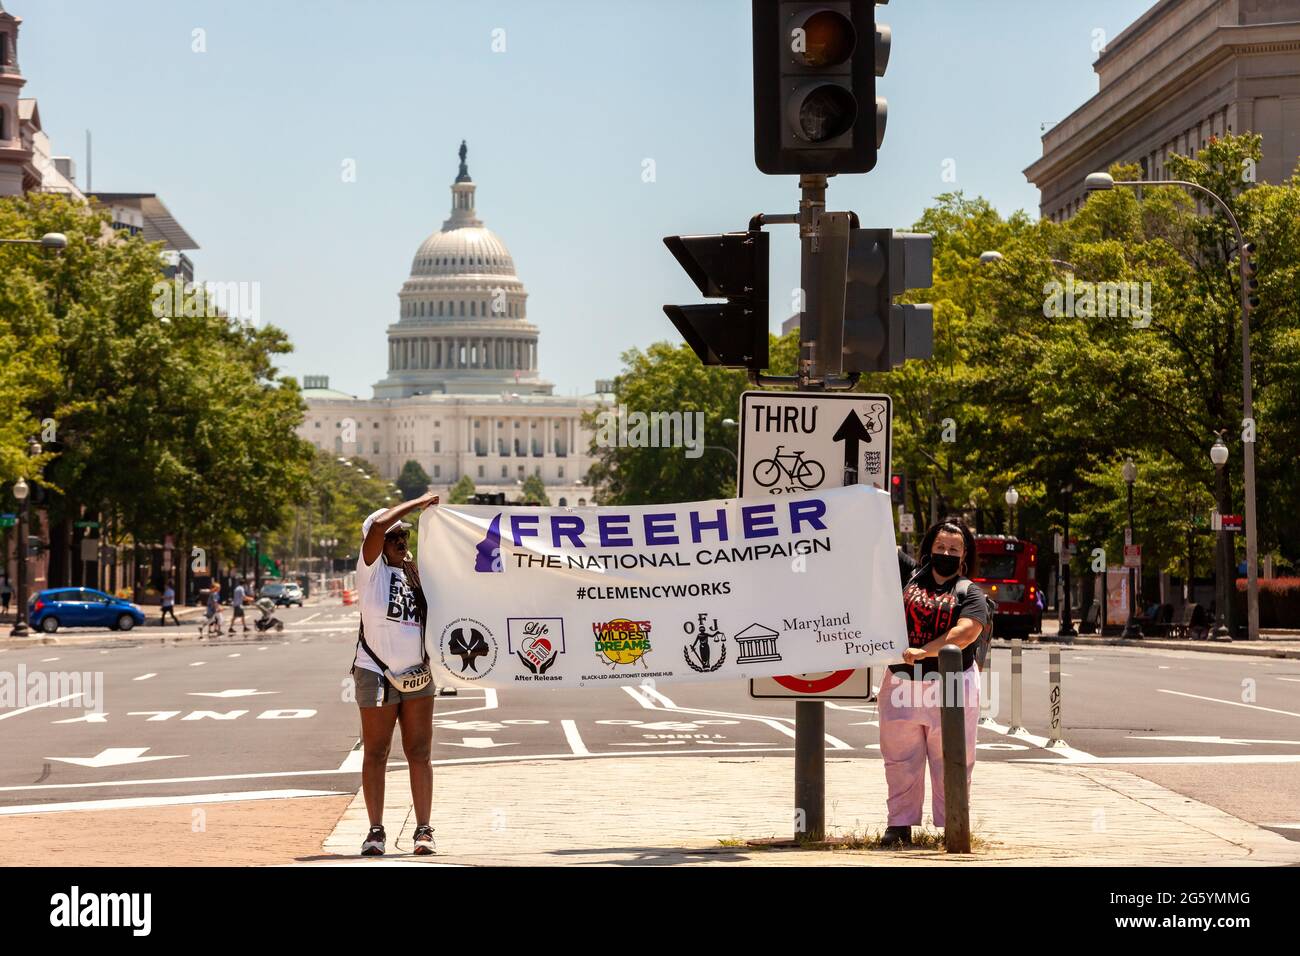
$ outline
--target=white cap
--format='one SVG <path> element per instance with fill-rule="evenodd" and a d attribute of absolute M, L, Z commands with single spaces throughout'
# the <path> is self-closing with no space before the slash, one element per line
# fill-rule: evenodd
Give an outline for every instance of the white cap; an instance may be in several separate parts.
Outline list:
<path fill-rule="evenodd" d="M 384 514 L 389 509 L 379 509 L 374 512 L 365 519 L 362 526 L 362 535 L 363 541 L 367 536 L 377 518 Z M 412 525 L 399 519 L 391 525 L 385 530 L 385 535 L 399 529 L 409 529 Z"/>

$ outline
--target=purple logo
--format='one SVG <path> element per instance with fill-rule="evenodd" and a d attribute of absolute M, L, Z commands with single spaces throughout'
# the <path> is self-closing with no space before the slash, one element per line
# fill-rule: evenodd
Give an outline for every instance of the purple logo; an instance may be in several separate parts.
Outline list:
<path fill-rule="evenodd" d="M 501 515 L 497 514 L 491 521 L 485 537 L 476 547 L 475 572 L 499 572 L 503 571 L 500 548 L 500 534 L 499 530 Z"/>

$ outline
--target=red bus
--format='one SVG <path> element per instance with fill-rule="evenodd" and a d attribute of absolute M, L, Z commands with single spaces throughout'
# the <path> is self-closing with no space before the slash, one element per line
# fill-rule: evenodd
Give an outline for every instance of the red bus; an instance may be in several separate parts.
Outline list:
<path fill-rule="evenodd" d="M 1022 636 L 1041 631 L 1042 612 L 1037 603 L 1036 557 L 1037 547 L 1034 543 L 1003 535 L 978 535 L 975 540 L 978 559 L 977 573 L 972 579 L 995 601 L 994 635 L 999 636 Z"/>

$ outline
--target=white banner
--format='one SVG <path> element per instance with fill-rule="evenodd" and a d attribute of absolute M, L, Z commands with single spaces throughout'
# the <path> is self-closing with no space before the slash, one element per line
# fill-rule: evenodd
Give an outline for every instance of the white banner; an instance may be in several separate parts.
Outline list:
<path fill-rule="evenodd" d="M 889 493 L 857 485 L 778 499 L 716 501 L 639 507 L 559 508 L 441 505 L 424 511 L 419 521 L 418 565 L 429 608 L 426 639 L 436 682 L 501 687 L 602 687 L 653 682 L 738 679 L 847 669 L 900 661 L 906 635 Z"/>

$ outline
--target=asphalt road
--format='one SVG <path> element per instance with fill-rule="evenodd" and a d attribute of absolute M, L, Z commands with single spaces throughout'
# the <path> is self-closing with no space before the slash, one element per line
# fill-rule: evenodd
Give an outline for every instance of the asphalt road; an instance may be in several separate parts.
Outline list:
<path fill-rule="evenodd" d="M 0 648 L 0 674 L 59 683 L 56 705 L 0 701 L 0 815 L 28 808 L 169 797 L 266 793 L 353 792 L 359 785 L 358 721 L 347 675 L 356 633 L 356 611 L 335 604 L 279 611 L 287 626 L 282 633 L 194 642 L 195 624 L 168 629 L 187 641 L 167 644 L 103 632 L 103 640 L 79 645 Z M 1135 648 L 1066 648 L 1062 653 L 1062 748 L 1046 749 L 1049 719 L 1048 652 L 1035 646 L 1024 651 L 1023 735 L 1010 735 L 1010 650 L 994 649 L 991 679 L 997 703 L 979 734 L 979 760 L 1105 761 L 1300 840 L 1300 661 Z M 751 700 L 745 684 L 717 683 L 568 691 L 472 689 L 437 701 L 434 763 L 543 759 L 631 759 L 644 754 L 704 755 L 793 752 L 793 705 L 787 701 Z M 879 759 L 875 704 L 841 700 L 826 705 L 827 753 L 838 758 Z M 152 639 L 160 633 L 152 624 L 138 635 Z M 396 741 L 393 766 L 402 765 Z"/>

